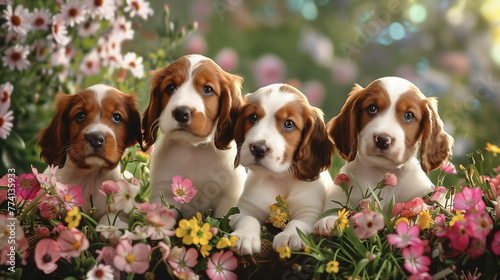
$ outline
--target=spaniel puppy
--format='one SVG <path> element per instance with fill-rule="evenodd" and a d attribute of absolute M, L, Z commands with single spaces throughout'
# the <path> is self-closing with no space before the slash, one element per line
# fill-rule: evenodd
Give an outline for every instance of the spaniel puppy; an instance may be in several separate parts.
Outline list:
<path fill-rule="evenodd" d="M 119 163 L 126 148 L 142 141 L 140 122 L 140 113 L 137 108 L 135 96 L 125 94 L 113 87 L 101 83 L 87 88 L 73 95 L 58 94 L 55 115 L 49 125 L 42 129 L 38 144 L 41 148 L 40 156 L 47 164 L 60 166 L 56 173 L 59 182 L 79 186 L 82 190 L 82 196 L 84 200 L 83 210 L 88 214 L 92 204 L 96 209 L 92 216 L 98 221 L 105 213 L 106 197 L 98 192 L 104 180 L 117 180 L 121 178 Z"/>
<path fill-rule="evenodd" d="M 233 164 L 236 153 L 236 146 L 233 140 L 233 128 L 242 103 L 241 88 L 243 78 L 224 71 L 209 58 L 199 55 L 187 55 L 175 61 L 167 67 L 153 71 L 149 105 L 143 115 L 144 142 L 143 149 L 145 150 L 155 143 L 159 129 L 161 133 L 152 154 L 151 167 L 152 202 L 160 202 L 160 193 L 163 192 L 168 203 L 176 206 L 184 217 L 189 217 L 211 209 L 215 217 L 222 217 L 231 207 L 235 206 L 241 193 L 245 174 L 243 168 L 235 169 Z M 180 204 L 174 200 L 171 188 L 172 178 L 179 174 L 185 179 L 190 179 L 197 190 L 197 194 L 190 203 Z"/>
<path fill-rule="evenodd" d="M 329 135 L 333 141 L 341 157 L 347 161 L 346 165 L 341 168 L 340 173 L 353 176 L 365 194 L 368 187 L 375 188 L 387 172 L 395 174 L 397 178 L 397 186 L 384 188 L 381 192 L 382 203 L 381 207 L 386 210 L 393 196 L 396 203 L 408 201 L 427 192 L 431 191 L 432 184 L 426 173 L 441 166 L 442 162 L 450 156 L 454 139 L 444 131 L 442 122 L 437 111 L 437 100 L 431 97 L 426 98 L 414 84 L 402 78 L 394 77 L 386 77 L 374 81 L 365 88 L 355 85 L 350 93 L 346 102 L 339 115 L 335 117 L 327 124 Z M 339 186 L 333 186 L 330 193 L 325 202 L 325 211 L 339 206 L 334 200 L 345 204 L 346 196 Z M 314 230 L 316 234 L 329 235 L 337 218 L 336 214 L 322 219 L 315 224 Z M 355 203 L 359 202 L 362 196 L 360 189 L 354 182 L 350 199 Z M 420 146 L 420 163 L 416 157 Z"/>
<path fill-rule="evenodd" d="M 241 255 L 258 253 L 261 249 L 261 225 L 269 216 L 269 207 L 274 203 L 277 196 L 286 197 L 290 220 L 285 229 L 274 238 L 273 245 L 274 249 L 284 246 L 285 242 L 293 250 L 301 249 L 303 243 L 297 232 L 297 228 L 306 234 L 312 233 L 314 223 L 323 210 L 323 203 L 327 186 L 332 185 L 332 179 L 327 170 L 330 165 L 334 145 L 329 141 L 321 109 L 310 106 L 304 95 L 292 86 L 284 84 L 274 84 L 262 88 L 251 94 L 245 96 L 246 104 L 242 110 L 235 126 L 235 138 L 239 148 L 235 164 L 241 164 L 249 169 L 243 193 L 238 203 L 240 214 L 233 215 L 231 220 L 235 235 L 239 238 L 235 248 Z"/>

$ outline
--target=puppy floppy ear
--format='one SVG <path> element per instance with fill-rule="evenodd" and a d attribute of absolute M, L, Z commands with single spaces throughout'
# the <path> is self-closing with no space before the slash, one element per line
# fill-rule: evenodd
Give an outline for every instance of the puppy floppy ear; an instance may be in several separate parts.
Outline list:
<path fill-rule="evenodd" d="M 444 160 L 451 156 L 454 143 L 454 138 L 444 131 L 444 125 L 438 114 L 437 105 L 437 98 L 426 98 L 423 103 L 424 120 L 420 155 L 421 159 L 421 168 L 427 173 L 440 167 Z"/>
<path fill-rule="evenodd" d="M 161 114 L 162 110 L 163 98 L 162 82 L 166 75 L 165 71 L 166 67 L 162 69 L 149 71 L 152 76 L 152 84 L 150 90 L 150 100 L 148 106 L 144 112 L 142 122 L 143 136 L 141 142 L 141 148 L 144 152 L 151 146 L 155 143 L 157 137 L 159 125 L 159 118 Z"/>
<path fill-rule="evenodd" d="M 221 94 L 219 104 L 219 116 L 215 138 L 214 142 L 217 149 L 222 150 L 230 148 L 230 143 L 234 138 L 234 126 L 237 120 L 239 112 L 242 106 L 243 100 L 241 93 L 243 78 L 226 72 L 221 72 Z"/>
<path fill-rule="evenodd" d="M 66 145 L 70 142 L 70 131 L 69 126 L 70 124 L 69 115 L 72 105 L 73 96 L 62 93 L 58 93 L 56 96 L 57 101 L 55 114 L 49 125 L 40 131 L 40 137 L 37 144 L 41 148 L 40 157 L 43 160 L 49 165 L 55 165 L 61 168 L 65 165 L 67 149 Z"/>
<path fill-rule="evenodd" d="M 363 88 L 357 84 L 355 84 L 348 96 L 347 100 L 341 110 L 340 114 L 330 120 L 327 125 L 328 134 L 333 142 L 340 156 L 347 161 L 351 161 L 355 159 L 357 150 L 357 140 L 359 129 L 359 118 L 361 102 L 361 98 Z"/>
<path fill-rule="evenodd" d="M 129 120 L 128 125 L 129 133 L 125 143 L 127 147 L 134 145 L 136 143 L 142 144 L 141 120 L 140 113 L 137 104 L 138 102 L 136 97 L 136 93 L 134 93 L 126 96 L 127 100 L 128 118 Z"/>
<path fill-rule="evenodd" d="M 245 134 L 246 130 L 245 128 L 247 116 L 248 115 L 244 114 L 244 113 L 248 107 L 249 106 L 246 105 L 242 106 L 238 113 L 238 117 L 235 124 L 234 129 L 234 139 L 237 145 L 237 154 L 235 158 L 234 165 L 235 168 L 238 167 L 239 163 L 241 146 L 243 143 L 245 139 Z M 242 100 L 242 101 L 245 105 L 247 101 L 247 95 L 244 96 Z"/>
<path fill-rule="evenodd" d="M 306 128 L 303 132 L 301 143 L 295 156 L 294 174 L 297 179 L 305 181 L 312 181 L 316 180 L 321 172 L 329 168 L 331 164 L 331 157 L 334 151 L 334 145 L 329 139 L 323 117 L 323 112 L 319 109 L 312 106 L 309 114 L 305 114 Z"/>

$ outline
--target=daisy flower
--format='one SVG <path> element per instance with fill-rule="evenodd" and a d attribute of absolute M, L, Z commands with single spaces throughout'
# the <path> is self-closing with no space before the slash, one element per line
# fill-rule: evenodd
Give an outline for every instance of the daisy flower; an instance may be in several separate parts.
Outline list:
<path fill-rule="evenodd" d="M 7 109 L 10 105 L 10 98 L 12 94 L 13 90 L 13 86 L 10 82 L 6 82 L 6 83 L 0 85 L 0 107 L 7 107 Z"/>
<path fill-rule="evenodd" d="M 101 26 L 100 22 L 98 21 L 92 20 L 90 19 L 78 26 L 78 36 L 83 37 L 85 37 L 94 36 L 100 28 Z"/>
<path fill-rule="evenodd" d="M 123 68 L 130 70 L 134 77 L 138 78 L 142 78 L 144 75 L 144 65 L 142 64 L 143 58 L 141 57 L 137 57 L 136 53 L 132 52 L 128 52 L 123 58 L 122 62 Z"/>
<path fill-rule="evenodd" d="M 102 0 L 98 1 L 94 0 L 85 0 L 84 2 L 89 11 L 90 15 L 93 19 L 100 18 L 110 20 L 114 18 L 115 14 L 115 8 L 114 1 L 112 0 Z"/>
<path fill-rule="evenodd" d="M 13 31 L 9 32 L 8 32 L 5 38 L 5 43 L 9 44 L 19 43 L 23 43 L 26 41 L 26 37 L 19 34 Z"/>
<path fill-rule="evenodd" d="M 134 31 L 132 28 L 132 24 L 131 22 L 126 20 L 127 19 L 123 16 L 119 16 L 114 22 L 113 20 L 113 28 L 112 30 L 113 34 L 122 40 L 129 40 L 133 39 L 134 35 Z"/>
<path fill-rule="evenodd" d="M 52 22 L 52 33 L 56 42 L 61 45 L 65 45 L 69 43 L 72 39 L 66 34 L 68 33 L 66 25 L 62 14 L 58 14 L 53 17 Z"/>
<path fill-rule="evenodd" d="M 2 18 L 8 20 L 2 26 L 2 28 L 7 28 L 8 31 L 12 31 L 24 37 L 27 33 L 32 27 L 29 21 L 30 15 L 29 10 L 21 5 L 17 5 L 17 7 L 13 10 L 11 5 L 8 5 L 6 9 L 3 12 Z"/>
<path fill-rule="evenodd" d="M 85 16 L 87 12 L 86 8 L 84 4 L 78 0 L 66 0 L 66 3 L 61 4 L 61 13 L 66 24 L 72 27 L 76 24 L 78 24 L 84 21 L 85 20 Z"/>
<path fill-rule="evenodd" d="M 93 269 L 86 273 L 87 280 L 113 280 L 114 278 L 113 272 L 114 270 L 111 266 L 103 264 L 96 264 Z"/>
<path fill-rule="evenodd" d="M 208 277 L 213 280 L 217 279 L 237 279 L 237 275 L 233 272 L 238 266 L 238 260 L 234 255 L 232 251 L 225 251 L 227 252 L 222 251 L 215 253 L 210 257 L 206 271 Z"/>
<path fill-rule="evenodd" d="M 36 60 L 39 61 L 44 61 L 46 58 L 46 41 L 41 39 L 36 39 L 32 45 L 31 47 L 33 52 L 35 53 Z"/>
<path fill-rule="evenodd" d="M 49 10 L 45 8 L 40 9 L 36 8 L 35 8 L 33 12 L 31 17 L 32 23 L 32 28 L 35 30 L 48 30 L 48 27 L 51 23 L 51 14 Z"/>
<path fill-rule="evenodd" d="M 150 3 L 143 0 L 128 0 L 126 1 L 127 5 L 124 9 L 124 11 L 129 13 L 131 18 L 136 16 L 136 15 L 144 19 L 145 20 L 149 17 L 147 16 L 153 15 L 153 11 L 150 7 Z"/>
<path fill-rule="evenodd" d="M 27 56 L 29 53 L 29 46 L 15 45 L 7 49 L 2 59 L 4 67 L 8 67 L 12 71 L 17 68 L 20 72 L 28 68 L 30 64 L 29 60 L 27 60 Z"/>
<path fill-rule="evenodd" d="M 5 108 L 0 108 L 0 138 L 5 139 L 6 139 L 9 134 L 13 126 L 12 120 L 13 121 L 14 120 L 13 113 L 12 111 L 7 111 L 8 107 L 3 107 Z"/>
<path fill-rule="evenodd" d="M 183 182 L 181 175 L 178 175 L 173 178 L 171 186 L 171 189 L 174 195 L 173 199 L 182 204 L 185 203 L 189 203 L 194 196 L 195 196 L 197 192 L 192 184 L 191 180 L 187 179 L 186 178 Z"/>
<path fill-rule="evenodd" d="M 99 73 L 101 68 L 101 63 L 99 55 L 95 49 L 94 49 L 86 55 L 85 56 L 82 61 L 80 67 L 80 71 L 82 71 L 86 76 L 94 75 Z"/>

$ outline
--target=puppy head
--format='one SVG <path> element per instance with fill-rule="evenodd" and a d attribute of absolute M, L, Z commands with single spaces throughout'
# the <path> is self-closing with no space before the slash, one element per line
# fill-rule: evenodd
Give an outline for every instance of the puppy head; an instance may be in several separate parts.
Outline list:
<path fill-rule="evenodd" d="M 256 170 L 278 174 L 292 173 L 298 180 L 311 181 L 318 179 L 320 172 L 329 168 L 333 151 L 333 144 L 329 141 L 321 109 L 310 106 L 305 97 L 301 92 L 289 85 L 281 84 L 274 84 L 259 89 L 254 93 L 245 96 L 245 104 L 237 120 L 235 130 L 235 139 L 238 146 L 238 152 L 235 162 L 235 167 L 240 163 L 244 166 Z"/>
<path fill-rule="evenodd" d="M 153 77 L 150 95 L 150 102 L 143 115 L 144 140 L 143 147 L 144 151 L 156 141 L 158 129 L 172 139 L 180 140 L 194 145 L 213 141 L 218 149 L 227 149 L 233 138 L 234 123 L 242 102 L 241 89 L 243 78 L 226 72 L 210 59 L 200 55 L 189 55 L 180 58 L 165 68 L 159 69 L 152 72 Z"/>
<path fill-rule="evenodd" d="M 108 169 L 112 169 L 117 166 L 126 148 L 142 141 L 140 122 L 140 114 L 136 105 L 137 101 L 134 95 L 128 95 L 108 85 L 98 84 L 83 90 L 74 95 L 58 94 L 55 115 L 49 125 L 42 129 L 38 143 L 41 148 L 40 156 L 49 165 L 58 165 L 61 169 L 69 158 L 78 168 L 87 168 L 98 167 Z"/>
<path fill-rule="evenodd" d="M 428 172 L 439 167 L 445 159 L 451 156 L 451 150 L 454 142 L 452 137 L 444 131 L 442 122 L 437 113 L 437 102 L 435 98 L 426 98 L 415 85 L 404 79 L 395 77 L 386 77 L 374 81 L 364 89 L 356 84 L 349 94 L 348 98 L 339 115 L 333 118 L 327 125 L 329 134 L 342 158 L 351 162 L 357 155 L 374 165 L 389 168 L 397 168 L 403 165 L 416 154 L 421 142 L 421 164 L 424 171 Z"/>

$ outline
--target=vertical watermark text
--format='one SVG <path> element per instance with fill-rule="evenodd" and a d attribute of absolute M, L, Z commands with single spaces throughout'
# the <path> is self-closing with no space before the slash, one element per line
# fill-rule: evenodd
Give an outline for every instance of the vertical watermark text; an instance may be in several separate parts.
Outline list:
<path fill-rule="evenodd" d="M 7 256 L 8 269 L 11 273 L 15 271 L 16 263 L 16 228 L 17 224 L 16 211 L 16 204 L 15 181 L 16 177 L 15 173 L 15 169 L 11 168 L 12 169 L 8 169 L 8 190 L 7 199 L 8 203 L 7 208 L 8 213 L 7 224 L 6 226 L 8 230 L 9 234 L 8 241 L 7 241 L 10 246 L 8 246 L 8 250 L 4 251 Z"/>

